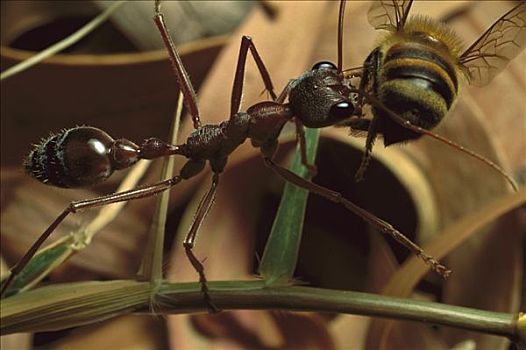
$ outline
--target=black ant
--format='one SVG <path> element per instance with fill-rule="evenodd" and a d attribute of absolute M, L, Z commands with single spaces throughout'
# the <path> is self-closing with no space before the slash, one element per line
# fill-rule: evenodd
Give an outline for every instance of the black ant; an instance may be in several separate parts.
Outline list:
<path fill-rule="evenodd" d="M 451 272 L 389 224 L 346 199 L 339 193 L 320 186 L 301 177 L 274 162 L 273 158 L 278 146 L 278 138 L 284 125 L 288 122 L 294 122 L 301 151 L 302 162 L 313 174 L 315 166 L 307 163 L 304 127 L 320 128 L 337 124 L 349 119 L 355 114 L 354 95 L 350 80 L 344 78 L 342 67 L 342 38 L 345 1 L 340 2 L 338 41 L 338 63 L 319 62 L 298 78 L 290 81 L 280 94 L 276 95 L 268 72 L 251 38 L 245 35 L 242 39 L 232 92 L 230 118 L 219 124 L 201 125 L 195 91 L 167 30 L 158 0 L 155 5 L 154 19 L 169 53 L 173 69 L 181 88 L 186 108 L 190 112 L 195 130 L 190 135 L 184 144 L 178 145 L 169 144 L 156 138 L 147 139 L 139 146 L 126 139 L 115 140 L 99 128 L 81 126 L 66 130 L 45 140 L 31 152 L 26 162 L 27 173 L 44 183 L 60 187 L 75 187 L 91 185 L 107 179 L 114 171 L 130 167 L 140 159 L 153 159 L 170 155 L 181 155 L 189 159 L 177 175 L 164 181 L 123 192 L 110 194 L 96 198 L 72 202 L 43 233 L 11 271 L 10 277 L 2 284 L 1 295 L 5 293 L 13 279 L 17 276 L 42 244 L 69 214 L 84 209 L 156 195 L 201 172 L 208 160 L 213 173 L 211 186 L 200 203 L 190 229 L 183 243 L 187 257 L 199 275 L 202 290 L 207 306 L 213 311 L 217 310 L 210 300 L 203 265 L 192 252 L 198 230 L 213 202 L 220 176 L 227 162 L 228 156 L 248 138 L 254 147 L 260 148 L 265 164 L 287 181 L 345 207 L 381 231 L 388 234 L 407 247 L 445 278 Z M 273 100 L 258 103 L 248 108 L 246 112 L 239 111 L 241 99 L 246 59 L 250 49 L 266 88 Z"/>

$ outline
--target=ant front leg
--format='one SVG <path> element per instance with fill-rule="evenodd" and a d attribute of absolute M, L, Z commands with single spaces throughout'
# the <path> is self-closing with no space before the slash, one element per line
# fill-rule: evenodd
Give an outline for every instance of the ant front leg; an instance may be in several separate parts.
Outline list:
<path fill-rule="evenodd" d="M 2 283 L 2 287 L 0 292 L 0 296 L 3 296 L 13 281 L 25 267 L 38 250 L 47 239 L 55 230 L 58 226 L 69 214 L 74 213 L 80 210 L 98 207 L 114 203 L 138 199 L 152 196 L 169 189 L 181 181 L 184 177 L 178 176 L 150 185 L 141 187 L 126 191 L 107 195 L 91 199 L 71 202 L 67 207 L 53 222 L 35 242 L 26 253 L 12 269 L 8 278 Z"/>
<path fill-rule="evenodd" d="M 311 177 L 315 177 L 317 173 L 317 169 L 315 164 L 311 164 L 308 162 L 307 155 L 306 143 L 304 126 L 299 119 L 295 118 L 294 120 L 296 128 L 296 136 L 300 146 L 300 151 L 302 164 L 307 168 L 309 172 Z"/>
<path fill-rule="evenodd" d="M 274 102 L 277 97 L 274 91 L 274 88 L 269 74 L 255 46 L 251 37 L 243 35 L 240 47 L 234 80 L 231 98 L 231 111 L 230 118 L 232 118 L 235 114 L 239 112 L 242 94 L 246 61 L 249 48 L 255 61 L 266 89 L 270 94 Z"/>
<path fill-rule="evenodd" d="M 287 169 L 275 163 L 271 157 L 265 157 L 265 163 L 280 176 L 287 181 L 338 204 L 340 204 L 350 211 L 359 216 L 364 220 L 382 232 L 388 234 L 400 243 L 406 247 L 419 257 L 435 271 L 445 278 L 452 272 L 434 258 L 424 252 L 424 250 L 413 242 L 387 222 L 379 218 L 346 199 L 338 192 L 331 190 L 307 180 L 299 176 Z"/>
<path fill-rule="evenodd" d="M 278 104 L 283 104 L 285 100 L 288 96 L 290 92 L 294 80 L 289 80 L 288 82 L 276 99 L 275 102 L 280 103 Z"/>
<path fill-rule="evenodd" d="M 508 182 L 515 192 L 518 192 L 518 186 L 513 178 L 497 164 L 489 159 L 461 145 L 438 134 L 412 123 L 408 120 L 403 118 L 399 115 L 385 106 L 380 100 L 362 89 L 352 89 L 352 92 L 355 92 L 359 94 L 371 104 L 384 112 L 394 121 L 401 126 L 417 133 L 431 137 L 474 158 L 482 162 L 500 174 Z"/>
<path fill-rule="evenodd" d="M 344 76 L 346 79 L 359 78 L 363 78 L 364 74 L 364 67 L 362 66 L 357 66 L 359 67 L 354 67 L 343 70 Z"/>
<path fill-rule="evenodd" d="M 199 228 L 203 222 L 211 207 L 214 201 L 219 181 L 219 173 L 214 172 L 211 186 L 205 196 L 201 199 L 191 227 L 183 243 L 186 255 L 199 276 L 199 280 L 206 305 L 211 313 L 216 313 L 222 310 L 214 305 L 209 294 L 209 291 L 203 265 L 194 254 L 193 250 Z"/>

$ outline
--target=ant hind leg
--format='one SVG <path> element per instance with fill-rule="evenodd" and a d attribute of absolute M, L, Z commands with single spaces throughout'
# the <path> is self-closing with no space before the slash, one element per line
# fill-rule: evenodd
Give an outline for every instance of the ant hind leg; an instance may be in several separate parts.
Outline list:
<path fill-rule="evenodd" d="M 181 181 L 184 178 L 178 175 L 172 178 L 150 185 L 145 186 L 118 193 L 114 193 L 95 198 L 71 202 L 66 208 L 42 234 L 15 266 L 11 269 L 11 273 L 7 279 L 3 282 L 1 287 L 0 296 L 3 296 L 13 281 L 27 265 L 31 259 L 46 240 L 55 230 L 58 226 L 69 214 L 74 213 L 80 210 L 98 207 L 114 203 L 149 197 L 169 189 Z"/>
<path fill-rule="evenodd" d="M 211 186 L 205 196 L 201 199 L 191 227 L 183 243 L 186 254 L 191 264 L 198 274 L 204 300 L 210 313 L 216 313 L 222 310 L 213 304 L 210 296 L 203 264 L 198 259 L 193 252 L 193 248 L 195 244 L 197 233 L 200 227 L 213 204 L 219 180 L 219 173 L 214 172 Z"/>

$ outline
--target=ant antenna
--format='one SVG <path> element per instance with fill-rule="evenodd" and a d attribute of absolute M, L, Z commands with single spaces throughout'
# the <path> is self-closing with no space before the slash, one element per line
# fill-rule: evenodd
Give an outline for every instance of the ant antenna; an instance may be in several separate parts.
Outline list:
<path fill-rule="evenodd" d="M 160 33 L 169 54 L 172 69 L 177 78 L 177 81 L 185 83 L 183 84 L 178 84 L 183 94 L 185 106 L 190 113 L 192 117 L 194 128 L 197 129 L 201 126 L 199 111 L 197 105 L 197 97 L 189 76 L 185 69 L 182 69 L 183 65 L 182 61 L 176 49 L 176 47 L 172 39 L 167 30 L 163 15 L 160 11 L 161 4 L 161 0 L 155 0 L 155 12 L 154 21 Z"/>
<path fill-rule="evenodd" d="M 511 186 L 516 193 L 518 190 L 518 186 L 512 177 L 508 174 L 497 164 L 485 157 L 459 144 L 433 132 L 413 124 L 408 120 L 404 119 L 388 108 L 376 98 L 360 89 L 350 89 L 354 92 L 359 94 L 365 98 L 370 102 L 380 108 L 389 115 L 390 118 L 403 127 L 421 134 L 427 135 L 471 156 L 472 157 L 481 161 L 496 171 L 505 178 L 505 179 Z"/>
<path fill-rule="evenodd" d="M 337 60 L 337 68 L 338 72 L 342 72 L 343 58 L 343 28 L 345 9 L 346 0 L 343 0 L 340 2 L 339 13 L 338 27 L 337 42 L 338 55 Z"/>

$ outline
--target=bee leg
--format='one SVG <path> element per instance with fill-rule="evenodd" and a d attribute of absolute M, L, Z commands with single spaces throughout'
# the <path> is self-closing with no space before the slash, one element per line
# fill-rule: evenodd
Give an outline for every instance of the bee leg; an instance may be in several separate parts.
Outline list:
<path fill-rule="evenodd" d="M 209 291 L 203 265 L 201 261 L 193 254 L 193 249 L 198 231 L 210 209 L 213 204 L 219 180 L 219 173 L 214 172 L 211 186 L 205 196 L 201 199 L 191 227 L 183 243 L 186 255 L 199 276 L 199 281 L 201 285 L 201 290 L 206 305 L 210 313 L 216 313 L 221 311 L 221 309 L 214 305 L 209 294 Z"/>
<path fill-rule="evenodd" d="M 368 123 L 367 135 L 364 153 L 362 158 L 361 163 L 355 175 L 355 180 L 358 182 L 364 180 L 364 175 L 366 170 L 369 165 L 371 159 L 373 146 L 376 139 L 377 134 L 376 123 L 378 118 L 374 117 L 370 120 L 364 120 L 364 122 L 360 121 L 361 127 Z"/>
<path fill-rule="evenodd" d="M 381 68 L 381 53 L 379 49 L 375 49 L 366 59 L 363 66 L 363 74 L 362 72 L 359 88 L 360 91 L 371 92 L 376 96 L 378 92 L 377 75 Z M 365 103 L 365 96 L 360 96 L 358 103 L 359 107 L 362 107 Z"/>
<path fill-rule="evenodd" d="M 305 135 L 304 127 L 299 119 L 295 118 L 294 120 L 296 128 L 296 134 L 297 142 L 299 142 L 301 155 L 301 159 L 302 163 L 308 170 L 311 177 L 315 177 L 317 173 L 317 169 L 315 164 L 311 164 L 308 162 L 307 155 Z"/>
<path fill-rule="evenodd" d="M 359 91 L 362 91 L 359 103 L 360 108 L 365 103 L 366 95 L 370 90 L 374 96 L 378 96 L 378 81 L 377 76 L 381 66 L 381 57 L 382 53 L 379 49 L 375 49 L 366 59 L 364 65 L 364 70 L 362 78 L 360 82 Z M 362 181 L 364 177 L 364 174 L 370 162 L 373 147 L 378 132 L 377 125 L 378 119 L 373 116 L 368 125 L 363 122 L 360 122 L 361 125 L 356 125 L 357 128 L 363 128 L 367 125 L 367 134 L 365 150 L 360 166 L 355 175 L 356 181 Z"/>

